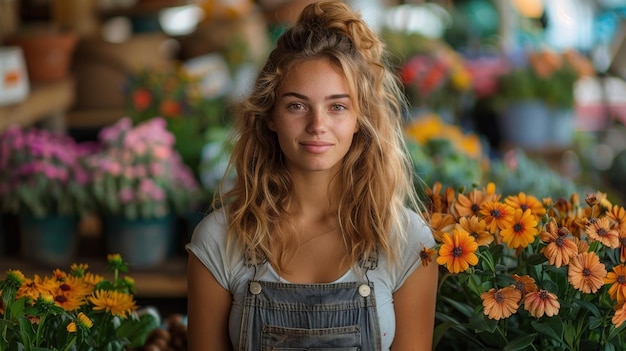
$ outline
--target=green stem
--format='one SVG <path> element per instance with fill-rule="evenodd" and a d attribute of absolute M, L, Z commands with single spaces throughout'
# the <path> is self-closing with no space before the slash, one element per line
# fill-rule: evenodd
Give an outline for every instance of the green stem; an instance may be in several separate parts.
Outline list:
<path fill-rule="evenodd" d="M 39 323 L 38 326 L 35 339 L 35 346 L 40 346 L 41 340 L 40 341 L 41 336 L 41 333 L 43 329 L 43 327 L 47 317 L 47 314 L 43 314 L 45 315 L 42 315 Z"/>
<path fill-rule="evenodd" d="M 114 275 L 114 279 L 113 281 L 115 285 L 118 282 L 119 270 L 120 269 L 116 268 L 113 271 Z"/>
<path fill-rule="evenodd" d="M 64 349 L 63 351 L 69 351 L 74 344 L 76 343 L 77 338 L 78 337 L 74 336 Z"/>
<path fill-rule="evenodd" d="M 97 339 L 97 345 L 99 349 L 102 345 L 102 340 L 103 336 L 107 336 L 105 331 L 107 330 L 111 315 L 108 313 L 104 313 L 104 317 L 103 318 L 100 322 Z"/>

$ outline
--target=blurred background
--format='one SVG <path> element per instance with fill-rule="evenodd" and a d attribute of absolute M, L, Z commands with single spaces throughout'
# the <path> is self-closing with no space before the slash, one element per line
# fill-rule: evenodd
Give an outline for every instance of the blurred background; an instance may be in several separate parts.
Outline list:
<path fill-rule="evenodd" d="M 17 267 L 32 274 L 80 261 L 89 262 L 97 271 L 108 252 L 120 252 L 132 263 L 140 304 L 157 306 L 163 315 L 186 312 L 185 244 L 208 207 L 213 192 L 223 175 L 228 156 L 232 107 L 247 94 L 257 72 L 279 35 L 296 19 L 301 8 L 311 0 L 0 0 L 0 270 Z M 405 119 L 406 135 L 417 173 L 429 186 L 437 182 L 457 188 L 494 181 L 503 194 L 531 193 L 537 196 L 568 196 L 573 192 L 605 192 L 614 202 L 626 199 L 626 0 L 443 0 L 435 1 L 347 0 L 381 36 L 390 50 L 389 61 L 404 85 L 408 104 Z M 53 246 L 52 254 L 36 247 L 38 242 Z M 131 240 L 131 233 L 141 232 L 144 225 L 149 233 Z M 57 225 L 62 237 L 50 234 Z M 165 241 L 158 247 L 156 237 Z"/>

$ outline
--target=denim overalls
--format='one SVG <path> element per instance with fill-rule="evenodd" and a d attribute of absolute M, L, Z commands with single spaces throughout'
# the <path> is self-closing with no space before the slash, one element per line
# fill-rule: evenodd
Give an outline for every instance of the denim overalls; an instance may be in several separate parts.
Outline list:
<path fill-rule="evenodd" d="M 299 350 L 342 350 L 381 351 L 381 339 L 373 283 L 368 280 L 366 271 L 377 268 L 377 255 L 366 259 L 358 266 L 363 270 L 362 281 L 325 284 L 295 284 L 279 282 L 259 281 L 256 276 L 257 266 L 253 266 L 255 270 L 255 276 L 249 281 L 244 303 L 240 339 L 240 351 Z"/>

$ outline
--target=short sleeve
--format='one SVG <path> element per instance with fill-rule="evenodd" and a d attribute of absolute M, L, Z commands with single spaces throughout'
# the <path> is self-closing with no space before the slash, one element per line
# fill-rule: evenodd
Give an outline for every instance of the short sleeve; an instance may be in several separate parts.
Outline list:
<path fill-rule="evenodd" d="M 211 213 L 201 220 L 195 228 L 191 240 L 185 247 L 187 251 L 193 253 L 209 270 L 213 275 L 218 283 L 227 290 L 230 290 L 231 282 L 230 272 L 233 270 L 229 268 L 229 261 L 227 257 L 227 230 L 226 219 L 221 211 Z"/>
<path fill-rule="evenodd" d="M 422 217 L 413 211 L 407 209 L 406 238 L 406 244 L 401 246 L 401 250 L 399 254 L 399 264 L 393 269 L 392 276 L 395 277 L 393 287 L 393 292 L 397 291 L 408 277 L 421 263 L 420 253 L 423 248 L 430 248 L 435 247 L 436 243 L 431 229 Z"/>

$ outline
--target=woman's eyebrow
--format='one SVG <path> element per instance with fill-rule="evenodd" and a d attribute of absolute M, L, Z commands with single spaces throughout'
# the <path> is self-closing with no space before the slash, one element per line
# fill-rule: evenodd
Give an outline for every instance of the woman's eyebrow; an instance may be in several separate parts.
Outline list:
<path fill-rule="evenodd" d="M 334 94 L 326 97 L 325 96 L 325 100 L 333 100 L 346 98 L 350 98 L 350 94 Z M 287 97 L 292 96 L 301 99 L 306 100 L 310 99 L 306 96 L 293 92 L 289 92 L 282 94 L 281 97 Z"/>

